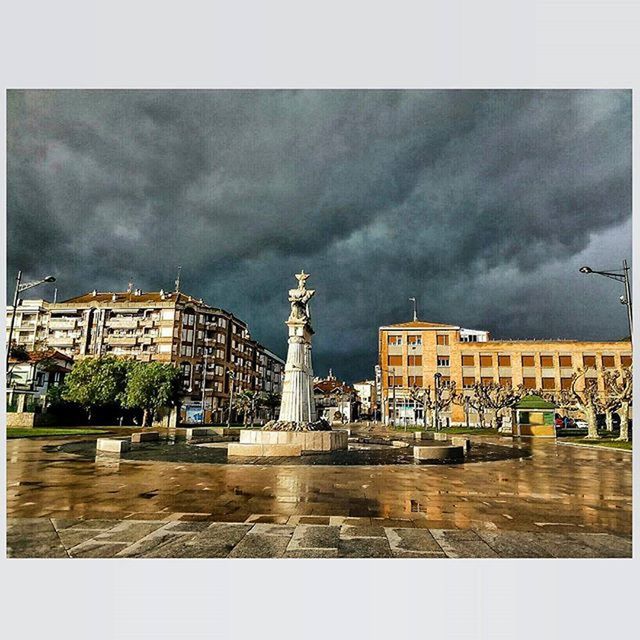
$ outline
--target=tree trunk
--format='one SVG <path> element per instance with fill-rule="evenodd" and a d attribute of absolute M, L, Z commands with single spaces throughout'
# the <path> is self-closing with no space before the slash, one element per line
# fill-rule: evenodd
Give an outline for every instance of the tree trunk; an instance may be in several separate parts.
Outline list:
<path fill-rule="evenodd" d="M 588 426 L 588 433 L 586 437 L 589 439 L 597 439 L 600 437 L 598 433 L 597 426 L 597 421 L 595 407 L 591 404 L 587 409 L 586 414 L 586 418 Z"/>
<path fill-rule="evenodd" d="M 92 413 L 91 408 L 88 408 L 87 412 L 88 418 L 88 424 L 91 424 L 92 417 Z"/>
<path fill-rule="evenodd" d="M 146 409 L 143 409 L 143 413 L 142 426 L 143 428 L 147 426 L 148 416 L 148 409 L 144 408 Z"/>
<path fill-rule="evenodd" d="M 621 406 L 619 411 L 620 419 L 620 434 L 618 440 L 628 442 L 629 440 L 629 404 L 625 402 Z"/>
<path fill-rule="evenodd" d="M 606 429 L 609 433 L 613 432 L 613 413 L 611 410 L 607 410 L 609 411 L 606 411 Z"/>

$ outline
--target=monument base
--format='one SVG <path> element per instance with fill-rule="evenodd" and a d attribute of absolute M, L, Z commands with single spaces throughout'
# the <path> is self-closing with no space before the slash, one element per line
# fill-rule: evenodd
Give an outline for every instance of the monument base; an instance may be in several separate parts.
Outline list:
<path fill-rule="evenodd" d="M 286 431 L 303 432 L 310 431 L 314 432 L 321 431 L 331 431 L 332 429 L 331 425 L 325 418 L 321 418 L 313 422 L 299 422 L 280 420 L 272 420 L 266 423 L 261 429 L 267 431 Z"/>
<path fill-rule="evenodd" d="M 230 443 L 228 447 L 228 456 L 261 457 L 299 456 L 309 453 L 326 453 L 338 450 L 346 450 L 348 446 L 348 433 L 342 430 L 322 431 L 271 431 L 242 429 L 240 433 L 240 443 Z"/>

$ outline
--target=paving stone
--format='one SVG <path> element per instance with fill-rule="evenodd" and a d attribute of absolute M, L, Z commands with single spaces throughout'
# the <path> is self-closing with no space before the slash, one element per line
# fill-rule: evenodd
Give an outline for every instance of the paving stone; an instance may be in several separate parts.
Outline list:
<path fill-rule="evenodd" d="M 111 529 L 95 536 L 96 540 L 102 541 L 123 542 L 132 543 L 160 528 L 166 524 L 160 521 L 135 522 L 137 521 L 124 521 Z"/>
<path fill-rule="evenodd" d="M 52 524 L 47 518 L 48 530 L 40 527 L 40 525 L 31 525 L 30 529 L 24 523 L 20 526 L 7 530 L 7 557 L 14 558 L 61 558 L 69 557 Z"/>
<path fill-rule="evenodd" d="M 197 532 L 202 531 L 210 527 L 211 522 L 206 520 L 200 521 L 183 521 L 179 520 L 171 523 L 165 526 L 163 530 L 170 532 Z"/>
<path fill-rule="evenodd" d="M 338 558 L 338 549 L 334 548 L 327 548 L 325 549 L 302 549 L 287 551 L 284 556 L 286 558 Z"/>
<path fill-rule="evenodd" d="M 158 530 L 131 544 L 123 543 L 118 553 L 118 557 L 136 558 L 163 558 L 178 557 L 185 545 L 186 541 L 198 535 L 193 532 L 175 532 L 171 533 L 164 530 Z"/>
<path fill-rule="evenodd" d="M 366 538 L 377 537 L 381 538 L 385 537 L 385 532 L 383 527 L 379 526 L 364 526 L 342 525 L 340 533 L 340 537 L 343 539 L 358 538 Z"/>
<path fill-rule="evenodd" d="M 598 557 L 621 558 L 628 558 L 632 557 L 632 540 L 605 533 L 581 534 L 577 533 L 573 533 L 568 536 L 586 545 L 594 550 Z"/>
<path fill-rule="evenodd" d="M 537 542 L 538 534 L 526 532 L 477 530 L 478 536 L 488 544 L 500 557 L 507 558 L 520 558 L 553 557 L 546 549 Z"/>
<path fill-rule="evenodd" d="M 454 530 L 430 529 L 433 536 L 439 545 L 448 557 L 457 558 L 469 558 L 498 557 L 498 554 L 472 530 Z"/>
<path fill-rule="evenodd" d="M 581 541 L 564 534 L 558 533 L 540 533 L 536 539 L 537 543 L 544 548 L 547 553 L 552 557 L 559 558 L 593 558 L 600 557 L 598 553 L 590 546 Z"/>
<path fill-rule="evenodd" d="M 283 536 L 266 534 L 248 533 L 233 549 L 229 555 L 230 558 L 272 558 L 284 556 L 286 550 L 289 543 L 289 537 Z"/>
<path fill-rule="evenodd" d="M 280 525 L 265 523 L 257 523 L 251 528 L 250 533 L 259 533 L 273 535 L 278 535 L 290 537 L 294 534 L 295 527 L 291 525 Z"/>
<path fill-rule="evenodd" d="M 57 532 L 59 538 L 66 549 L 70 549 L 82 543 L 94 538 L 96 534 L 96 530 L 78 530 L 70 529 L 68 530 L 62 530 Z"/>
<path fill-rule="evenodd" d="M 64 520 L 52 519 L 54 525 L 58 531 L 74 529 L 87 530 L 95 530 L 97 532 L 110 529 L 122 522 L 122 520 L 107 519 L 71 520 L 66 519 Z"/>
<path fill-rule="evenodd" d="M 391 550 L 394 557 L 445 557 L 445 553 L 436 541 L 428 529 L 408 528 L 386 528 L 385 532 L 388 539 Z"/>
<path fill-rule="evenodd" d="M 340 527 L 327 525 L 306 525 L 302 524 L 297 526 L 288 547 L 288 551 L 319 548 L 338 548 Z"/>
<path fill-rule="evenodd" d="M 342 539 L 339 541 L 338 552 L 338 557 L 357 558 L 370 558 L 393 557 L 389 545 L 388 541 L 385 536 L 384 538 L 362 538 Z"/>
<path fill-rule="evenodd" d="M 307 524 L 311 525 L 313 524 L 320 525 L 330 525 L 330 517 L 326 516 L 303 516 L 298 519 L 298 524 Z"/>
<path fill-rule="evenodd" d="M 73 550 L 69 550 L 69 555 L 74 558 L 111 558 L 116 556 L 126 545 L 126 543 L 115 543 L 111 542 L 105 543 L 99 543 L 92 540 L 75 547 Z"/>

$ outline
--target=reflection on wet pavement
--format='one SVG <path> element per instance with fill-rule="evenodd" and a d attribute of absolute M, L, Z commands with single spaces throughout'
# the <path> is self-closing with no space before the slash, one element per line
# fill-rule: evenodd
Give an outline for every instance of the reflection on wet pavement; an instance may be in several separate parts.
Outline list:
<path fill-rule="evenodd" d="M 631 533 L 631 455 L 622 452 L 569 447 L 550 442 L 531 443 L 532 456 L 448 466 L 382 465 L 369 466 L 269 464 L 207 464 L 163 461 L 88 459 L 49 447 L 70 441 L 17 439 L 7 441 L 7 514 L 9 518 L 57 518 L 157 520 L 201 520 L 237 522 L 272 522 L 300 525 L 306 516 L 329 520 L 338 516 L 361 526 L 532 531 L 551 533 L 604 532 L 626 535 Z M 519 445 L 503 438 L 487 441 L 510 447 Z"/>

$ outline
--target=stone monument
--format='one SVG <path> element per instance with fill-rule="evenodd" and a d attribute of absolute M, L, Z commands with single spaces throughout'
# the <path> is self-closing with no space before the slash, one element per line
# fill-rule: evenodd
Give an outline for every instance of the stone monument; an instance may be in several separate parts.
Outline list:
<path fill-rule="evenodd" d="M 311 354 L 311 338 L 314 333 L 310 320 L 309 302 L 316 291 L 305 288 L 309 275 L 303 271 L 296 275 L 299 287 L 289 290 L 291 311 L 286 323 L 288 330 L 288 349 L 280 410 L 277 420 L 268 422 L 261 430 L 241 430 L 239 443 L 229 445 L 228 456 L 295 456 L 313 452 L 325 452 L 347 448 L 348 431 L 333 430 L 329 422 L 323 418 L 317 418 L 313 392 L 313 374 Z"/>

